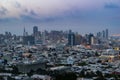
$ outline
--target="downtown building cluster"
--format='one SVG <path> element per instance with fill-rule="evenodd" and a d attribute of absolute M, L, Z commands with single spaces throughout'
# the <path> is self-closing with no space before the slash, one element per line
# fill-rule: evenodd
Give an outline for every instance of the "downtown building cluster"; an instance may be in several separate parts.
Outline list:
<path fill-rule="evenodd" d="M 23 34 L 24 35 L 20 36 L 14 35 L 9 32 L 5 32 L 5 34 L 0 34 L 0 79 L 3 80 L 82 80 L 80 79 L 87 80 L 119 80 L 120 78 L 120 37 L 111 36 L 113 37 L 108 36 L 108 29 L 105 30 L 97 33 L 96 35 L 91 33 L 83 36 L 70 30 L 68 31 L 58 31 L 54 30 L 50 31 L 39 31 L 38 27 L 34 25 L 33 29 L 33 33 L 31 34 L 28 33 L 24 27 Z"/>
<path fill-rule="evenodd" d="M 53 30 L 49 32 L 50 31 L 43 30 L 45 31 L 39 31 L 37 26 L 34 26 L 33 29 L 33 33 L 30 35 L 28 35 L 28 33 L 25 29 L 24 27 L 23 38 L 23 44 L 28 45 L 40 45 L 38 44 L 43 45 L 53 43 L 61 42 L 61 41 L 65 42 L 65 45 L 69 46 L 80 45 L 84 45 L 89 47 L 96 48 L 98 47 L 99 49 L 107 47 L 106 48 L 110 47 L 109 46 L 109 42 L 108 44 L 109 37 L 109 34 L 108 29 L 102 31 L 95 34 L 89 33 L 90 34 L 85 34 L 84 36 L 79 34 L 79 33 L 72 32 L 72 30 L 66 31 L 57 31 Z"/>

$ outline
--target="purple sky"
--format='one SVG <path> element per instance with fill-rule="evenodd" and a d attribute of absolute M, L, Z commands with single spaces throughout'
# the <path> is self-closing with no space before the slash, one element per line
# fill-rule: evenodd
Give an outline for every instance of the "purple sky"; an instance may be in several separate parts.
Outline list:
<path fill-rule="evenodd" d="M 36 25 L 38 26 L 40 31 L 45 30 L 67 30 L 71 29 L 76 32 L 83 34 L 92 32 L 95 33 L 102 30 L 107 28 L 109 29 L 111 34 L 119 34 L 120 32 L 120 0 L 0 0 L 0 33 L 4 33 L 5 31 L 9 31 L 16 34 L 22 34 L 23 32 L 23 28 L 25 27 L 28 32 L 31 33 L 32 33 L 32 28 L 35 24 Z"/>

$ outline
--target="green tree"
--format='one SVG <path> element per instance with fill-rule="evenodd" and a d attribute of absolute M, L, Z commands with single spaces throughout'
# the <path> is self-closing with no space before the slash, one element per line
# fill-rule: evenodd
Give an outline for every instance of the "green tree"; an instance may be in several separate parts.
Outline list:
<path fill-rule="evenodd" d="M 16 66 L 12 66 L 13 70 L 12 71 L 13 74 L 19 74 L 19 71 L 17 67 Z"/>
<path fill-rule="evenodd" d="M 35 71 L 31 69 L 29 73 L 26 74 L 30 77 L 33 75 Z"/>
<path fill-rule="evenodd" d="M 66 73 L 58 74 L 55 76 L 55 80 L 76 80 L 77 78 L 76 74 L 71 72 L 69 73 L 68 73 L 64 72 Z"/>

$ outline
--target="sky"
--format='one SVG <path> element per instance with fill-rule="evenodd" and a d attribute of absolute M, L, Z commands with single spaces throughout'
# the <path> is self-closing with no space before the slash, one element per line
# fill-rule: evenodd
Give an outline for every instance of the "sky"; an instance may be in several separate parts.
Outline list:
<path fill-rule="evenodd" d="M 68 30 L 70 29 L 81 34 L 94 33 L 96 33 L 103 30 L 107 28 L 109 29 L 110 34 L 120 34 L 120 0 L 0 0 L 0 33 L 4 33 L 5 31 L 9 31 L 15 34 L 22 35 L 24 27 L 26 28 L 26 32 L 27 30 L 31 35 L 33 26 L 38 26 L 40 31 L 47 30 Z"/>

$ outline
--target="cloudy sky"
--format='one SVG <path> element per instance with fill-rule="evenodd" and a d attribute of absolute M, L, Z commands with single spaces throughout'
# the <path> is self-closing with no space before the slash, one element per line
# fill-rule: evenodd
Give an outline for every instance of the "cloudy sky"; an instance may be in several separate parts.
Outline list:
<path fill-rule="evenodd" d="M 36 25 L 38 26 L 40 31 L 45 30 L 67 30 L 71 29 L 76 32 L 79 32 L 80 34 L 91 33 L 89 32 L 95 33 L 104 29 L 108 28 L 111 34 L 116 34 L 120 33 L 120 0 L 0 0 L 0 33 L 4 33 L 5 31 L 9 31 L 16 34 L 22 34 L 23 32 L 23 28 L 25 27 L 28 32 L 31 33 L 32 33 L 32 28 L 35 24 Z"/>

